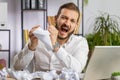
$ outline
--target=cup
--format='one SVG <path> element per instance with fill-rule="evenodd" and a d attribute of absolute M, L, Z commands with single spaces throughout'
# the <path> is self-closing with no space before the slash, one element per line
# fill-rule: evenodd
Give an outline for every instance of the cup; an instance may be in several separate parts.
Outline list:
<path fill-rule="evenodd" d="M 111 76 L 111 80 L 120 80 L 120 76 Z"/>

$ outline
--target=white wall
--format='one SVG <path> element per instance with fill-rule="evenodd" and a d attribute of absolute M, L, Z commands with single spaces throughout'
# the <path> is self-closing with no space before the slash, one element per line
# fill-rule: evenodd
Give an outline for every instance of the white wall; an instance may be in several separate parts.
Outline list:
<path fill-rule="evenodd" d="M 85 34 L 89 33 L 90 31 L 90 26 L 92 22 L 95 17 L 96 16 L 100 14 L 99 12 L 101 11 L 102 12 L 106 12 L 110 14 L 111 15 L 116 15 L 120 17 L 120 3 L 119 5 L 120 1 L 120 0 L 89 0 L 89 1 L 88 5 L 84 7 L 84 22 Z"/>
<path fill-rule="evenodd" d="M 22 39 L 21 36 L 22 38 L 21 29 L 21 4 L 20 0 L 15 0 L 15 5 L 16 9 L 15 7 L 15 13 L 14 14 L 16 15 L 15 20 L 15 27 L 16 25 L 15 30 L 15 37 L 14 35 L 15 39 L 15 54 L 19 52 L 20 51 L 22 47 L 21 48 L 22 43 Z"/>

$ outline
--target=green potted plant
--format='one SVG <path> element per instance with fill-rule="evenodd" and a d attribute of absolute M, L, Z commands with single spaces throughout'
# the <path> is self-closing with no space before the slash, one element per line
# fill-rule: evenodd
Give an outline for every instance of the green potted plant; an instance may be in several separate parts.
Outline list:
<path fill-rule="evenodd" d="M 82 0 L 84 1 L 84 5 L 87 5 L 89 0 Z"/>
<path fill-rule="evenodd" d="M 120 72 L 113 72 L 111 75 L 111 80 L 120 80 Z"/>
<path fill-rule="evenodd" d="M 89 46 L 90 50 L 90 54 L 92 54 L 93 49 L 94 51 L 94 46 L 116 46 L 118 45 L 119 47 L 120 43 L 120 31 L 119 24 L 120 18 L 118 16 L 107 14 L 109 13 L 101 13 L 100 15 L 96 17 L 93 24 L 91 28 L 93 28 L 93 29 L 92 33 L 86 34 L 86 36 L 85 36 L 88 41 Z"/>

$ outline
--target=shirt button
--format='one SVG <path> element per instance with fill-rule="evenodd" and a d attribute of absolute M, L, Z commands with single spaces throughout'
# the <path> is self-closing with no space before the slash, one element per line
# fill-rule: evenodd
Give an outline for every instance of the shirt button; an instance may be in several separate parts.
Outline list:
<path fill-rule="evenodd" d="M 65 48 L 65 46 L 62 47 Z"/>

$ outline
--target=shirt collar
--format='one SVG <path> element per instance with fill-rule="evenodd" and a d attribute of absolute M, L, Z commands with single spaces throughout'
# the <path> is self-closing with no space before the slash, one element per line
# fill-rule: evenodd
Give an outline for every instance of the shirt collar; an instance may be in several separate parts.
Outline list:
<path fill-rule="evenodd" d="M 64 44 L 62 45 L 64 46 L 68 45 L 71 41 L 74 35 L 72 34 L 69 38 L 67 42 Z"/>

